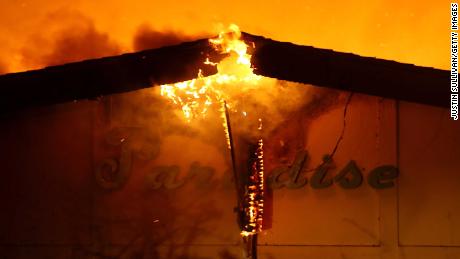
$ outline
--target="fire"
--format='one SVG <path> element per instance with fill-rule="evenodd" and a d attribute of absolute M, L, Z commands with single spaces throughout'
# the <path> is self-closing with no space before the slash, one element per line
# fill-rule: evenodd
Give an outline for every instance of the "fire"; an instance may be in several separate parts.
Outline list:
<path fill-rule="evenodd" d="M 236 53 L 237 61 L 236 59 L 237 64 L 241 64 L 245 66 L 249 73 L 248 74 L 252 74 L 251 61 L 251 55 L 247 54 L 247 49 L 248 47 L 245 42 L 240 40 L 241 36 L 241 33 L 237 25 L 233 24 L 229 26 L 229 32 L 224 32 L 219 34 L 218 38 L 214 39 L 210 39 L 210 41 L 213 45 L 224 53 L 229 53 L 233 52 Z"/>
<path fill-rule="evenodd" d="M 234 95 L 243 93 L 253 87 L 257 86 L 262 77 L 254 74 L 251 64 L 251 55 L 247 53 L 248 47 L 245 42 L 241 40 L 241 33 L 237 25 L 231 24 L 227 31 L 220 32 L 217 38 L 209 40 L 210 44 L 219 51 L 230 55 L 218 63 L 214 63 L 208 59 L 204 62 L 207 64 L 217 66 L 218 73 L 208 77 L 203 77 L 201 71 L 199 71 L 196 79 L 173 84 L 163 85 L 160 86 L 160 94 L 169 99 L 176 105 L 180 107 L 184 116 L 187 121 L 200 117 L 205 117 L 210 107 L 215 104 L 222 106 L 223 101 L 227 101 L 227 107 L 231 108 Z"/>
<path fill-rule="evenodd" d="M 263 140 L 264 139 L 260 138 L 257 144 L 257 148 L 254 154 L 255 159 L 252 164 L 252 167 L 250 173 L 249 184 L 247 188 L 247 193 L 244 198 L 243 205 L 244 212 L 246 216 L 247 221 L 242 230 L 241 235 L 246 237 L 252 235 L 256 234 L 262 231 L 263 214 L 264 200 L 264 174 L 263 151 Z M 259 118 L 259 125 L 258 130 L 262 132 L 262 119 Z"/>
<path fill-rule="evenodd" d="M 254 69 L 251 64 L 251 56 L 248 52 L 248 47 L 245 42 L 241 40 L 241 33 L 238 27 L 234 24 L 229 26 L 228 30 L 223 32 L 219 33 L 218 37 L 208 40 L 216 50 L 229 55 L 218 63 L 214 63 L 208 59 L 204 62 L 207 64 L 217 66 L 218 73 L 212 76 L 207 77 L 203 77 L 201 71 L 198 72 L 197 78 L 192 80 L 173 84 L 160 86 L 160 94 L 169 99 L 176 105 L 180 107 L 184 116 L 187 121 L 201 117 L 205 117 L 211 106 L 218 107 L 223 121 L 223 125 L 229 149 L 233 152 L 232 148 L 230 127 L 228 110 L 236 107 L 237 97 L 254 88 L 262 84 L 263 78 L 253 73 Z M 241 210 L 245 217 L 245 220 L 241 234 L 243 236 L 249 236 L 258 233 L 262 230 L 264 173 L 263 162 L 263 140 L 259 139 L 257 143 L 257 149 L 253 157 L 255 158 L 251 169 L 249 183 L 247 187 L 246 192 L 241 203 Z M 258 130 L 262 131 L 262 121 L 260 118 Z M 244 117 L 247 117 L 248 111 L 241 111 Z"/>
<path fill-rule="evenodd" d="M 223 123 L 222 124 L 223 126 L 226 139 L 227 146 L 230 150 L 232 149 L 230 131 L 229 127 L 228 112 L 228 107 L 226 102 L 224 101 L 220 109 L 220 112 Z"/>

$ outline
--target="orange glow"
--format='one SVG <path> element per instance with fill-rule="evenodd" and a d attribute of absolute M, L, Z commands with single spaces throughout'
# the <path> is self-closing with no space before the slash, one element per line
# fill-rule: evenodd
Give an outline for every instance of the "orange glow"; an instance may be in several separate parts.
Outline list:
<path fill-rule="evenodd" d="M 0 48 L 0 63 L 4 63 L 10 72 L 26 70 L 46 65 L 42 64 L 29 65 L 24 63 L 22 50 L 28 46 L 34 55 L 53 50 L 56 37 L 55 31 L 61 28 L 78 26 L 83 17 L 94 23 L 96 30 L 107 35 L 111 40 L 119 45 L 121 51 L 133 51 L 133 36 L 142 24 L 149 24 L 154 28 L 160 30 L 174 29 L 188 35 L 212 35 L 213 25 L 217 23 L 237 23 L 243 31 L 272 38 L 278 40 L 357 54 L 446 69 L 449 67 L 449 17 L 449 1 L 414 1 L 383 1 L 379 0 L 367 1 L 303 1 L 293 0 L 264 2 L 236 0 L 230 5 L 226 2 L 203 0 L 193 0 L 178 3 L 173 1 L 144 0 L 134 3 L 118 0 L 110 1 L 106 0 L 94 1 L 83 0 L 69 1 L 45 0 L 26 0 L 22 1 L 0 1 L 0 40 L 3 44 Z"/>

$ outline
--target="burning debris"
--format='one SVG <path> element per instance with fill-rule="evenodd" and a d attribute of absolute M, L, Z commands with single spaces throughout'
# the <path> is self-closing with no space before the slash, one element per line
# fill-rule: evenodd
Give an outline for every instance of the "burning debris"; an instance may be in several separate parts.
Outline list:
<path fill-rule="evenodd" d="M 250 154 L 249 165 L 250 163 L 249 174 L 249 178 L 242 206 L 243 220 L 245 220 L 242 225 L 243 231 L 240 233 L 244 236 L 254 235 L 262 231 L 263 216 L 264 198 L 264 176 L 263 153 L 263 139 L 259 139 L 256 150 Z"/>

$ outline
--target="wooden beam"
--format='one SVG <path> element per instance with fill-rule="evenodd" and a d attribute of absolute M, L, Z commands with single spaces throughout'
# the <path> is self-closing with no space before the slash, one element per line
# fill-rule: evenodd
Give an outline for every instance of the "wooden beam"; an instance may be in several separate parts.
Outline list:
<path fill-rule="evenodd" d="M 296 45 L 291 43 L 275 41 L 270 39 L 245 33 L 243 37 L 250 47 L 252 41 L 255 45 L 253 52 L 252 63 L 255 68 L 255 73 L 264 76 L 284 80 L 354 92 L 431 105 L 446 107 L 450 106 L 450 75 L 449 71 L 407 64 L 370 57 L 364 57 L 354 54 L 338 52 L 332 50 Z"/>
<path fill-rule="evenodd" d="M 106 95 L 131 91 L 158 85 L 188 80 L 196 77 L 200 68 L 205 76 L 217 73 L 216 67 L 203 64 L 208 56 L 217 60 L 221 55 L 217 54 L 209 43 L 207 39 L 203 39 L 178 45 L 126 54 L 84 61 L 49 67 L 38 70 L 8 74 L 0 76 L 0 114 L 29 107 L 54 104 L 83 99 L 92 99 Z"/>

